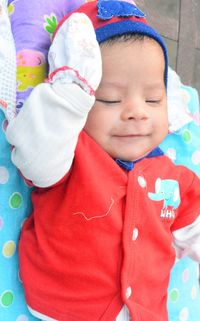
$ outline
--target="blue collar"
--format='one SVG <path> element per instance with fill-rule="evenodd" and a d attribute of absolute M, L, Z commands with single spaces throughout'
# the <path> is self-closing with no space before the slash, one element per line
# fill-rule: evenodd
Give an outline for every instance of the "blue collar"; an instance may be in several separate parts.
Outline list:
<path fill-rule="evenodd" d="M 133 161 L 125 161 L 118 159 L 115 160 L 117 164 L 126 170 L 129 171 L 133 169 L 135 164 L 140 161 L 146 158 L 150 158 L 159 156 L 164 155 L 163 151 L 158 147 L 157 147 L 148 154 L 144 157 L 132 162 Z"/>

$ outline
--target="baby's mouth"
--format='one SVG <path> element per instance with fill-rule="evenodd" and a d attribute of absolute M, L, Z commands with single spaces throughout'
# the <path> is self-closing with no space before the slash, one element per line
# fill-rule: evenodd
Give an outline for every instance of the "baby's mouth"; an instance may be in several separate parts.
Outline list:
<path fill-rule="evenodd" d="M 147 133 L 133 133 L 131 134 L 118 134 L 114 135 L 114 137 L 121 138 L 130 138 L 145 137 L 151 135 Z"/>

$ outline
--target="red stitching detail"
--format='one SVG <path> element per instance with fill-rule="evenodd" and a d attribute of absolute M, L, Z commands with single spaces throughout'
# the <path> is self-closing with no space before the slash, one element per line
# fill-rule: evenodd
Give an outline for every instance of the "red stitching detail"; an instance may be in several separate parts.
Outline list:
<path fill-rule="evenodd" d="M 52 82 L 54 77 L 58 72 L 63 71 L 72 70 L 75 74 L 78 79 L 85 84 L 86 84 L 89 89 L 90 96 L 91 95 L 95 95 L 95 91 L 93 89 L 88 83 L 86 79 L 81 76 L 77 70 L 72 68 L 68 66 L 64 66 L 56 69 L 51 73 L 46 81 L 47 82 Z"/>

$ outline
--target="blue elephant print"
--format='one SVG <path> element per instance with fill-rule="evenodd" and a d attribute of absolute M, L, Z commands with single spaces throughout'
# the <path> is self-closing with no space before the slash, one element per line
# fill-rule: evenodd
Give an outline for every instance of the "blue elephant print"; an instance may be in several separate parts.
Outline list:
<path fill-rule="evenodd" d="M 148 196 L 151 200 L 156 201 L 163 201 L 163 205 L 161 213 L 161 217 L 164 218 L 174 218 L 175 216 L 174 210 L 177 209 L 180 204 L 180 195 L 179 184 L 176 180 L 168 179 L 163 180 L 160 178 L 158 178 L 155 183 L 155 193 L 148 193 Z"/>

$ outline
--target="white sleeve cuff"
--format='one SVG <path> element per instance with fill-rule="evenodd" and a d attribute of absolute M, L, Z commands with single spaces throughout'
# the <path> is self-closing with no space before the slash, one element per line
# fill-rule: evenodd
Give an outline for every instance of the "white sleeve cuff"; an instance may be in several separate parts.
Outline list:
<path fill-rule="evenodd" d="M 34 185 L 41 187 L 46 187 L 54 184 L 60 180 L 70 169 L 73 159 L 78 137 L 85 124 L 89 112 L 94 103 L 95 97 L 87 94 L 77 84 L 70 84 L 62 86 L 55 83 L 53 87 L 49 84 L 42 84 L 36 87 L 28 98 L 18 116 L 9 123 L 6 133 L 7 139 L 14 148 L 12 152 L 12 160 L 26 178 L 32 181 Z"/>
<path fill-rule="evenodd" d="M 174 245 L 176 252 L 177 257 L 180 258 L 185 257 L 183 256 L 188 256 L 194 260 L 200 262 L 200 214 L 197 219 L 191 224 L 190 225 L 183 228 L 177 230 L 173 232 L 174 241 Z"/>

